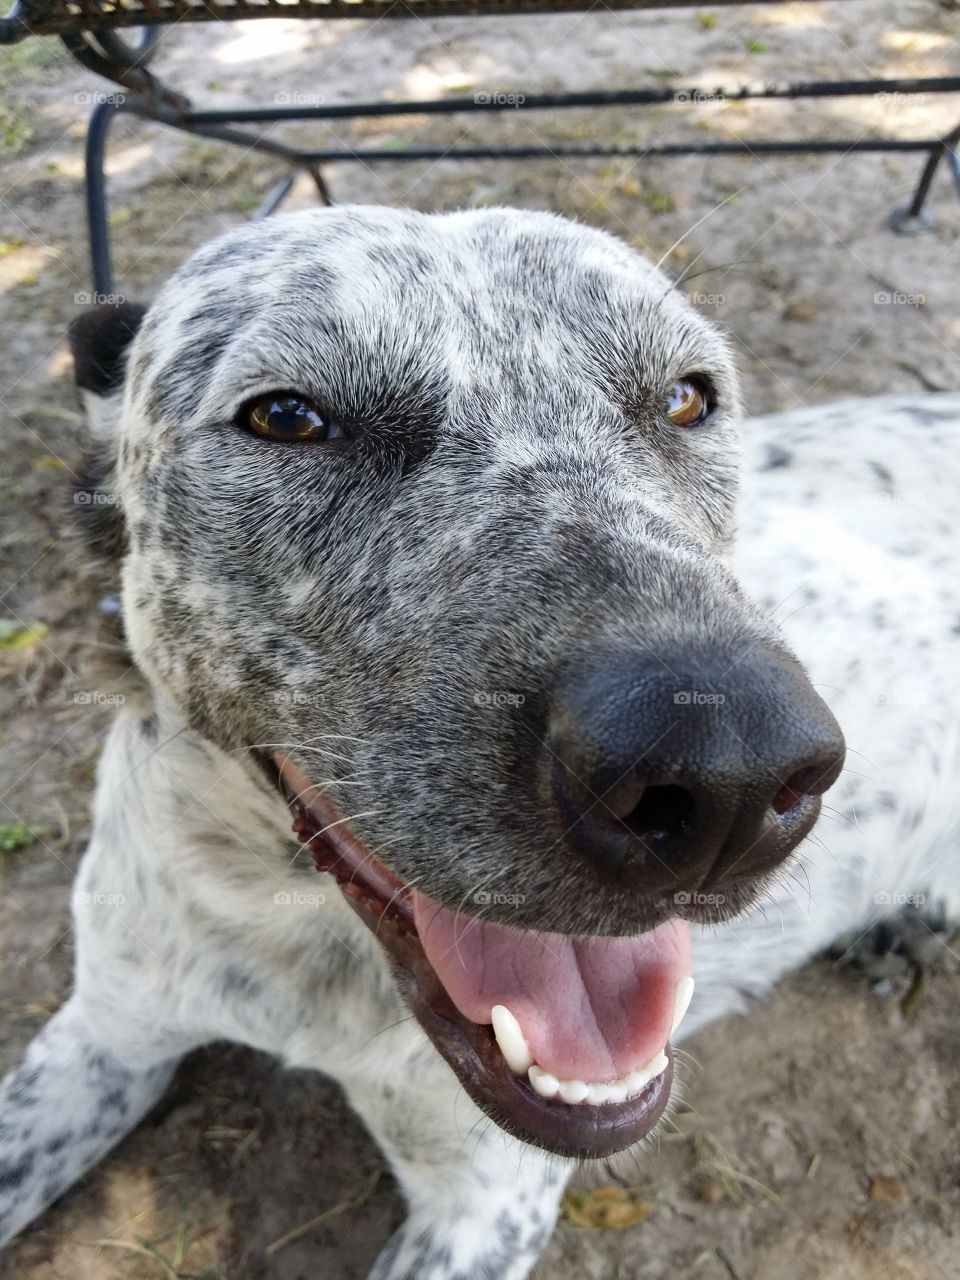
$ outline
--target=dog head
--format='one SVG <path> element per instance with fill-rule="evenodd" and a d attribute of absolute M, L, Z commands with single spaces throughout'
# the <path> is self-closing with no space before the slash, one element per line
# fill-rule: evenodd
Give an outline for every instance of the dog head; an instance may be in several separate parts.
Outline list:
<path fill-rule="evenodd" d="M 811 826 L 843 759 L 839 730 L 796 662 L 723 565 L 736 511 L 739 404 L 728 346 L 649 263 L 607 235 L 549 215 L 500 210 L 439 216 L 348 207 L 277 218 L 233 232 L 198 252 L 157 296 L 124 359 L 91 327 L 77 336 L 81 385 L 105 369 L 124 380 L 109 402 L 117 424 L 114 485 L 122 514 L 123 612 L 136 663 L 192 727 L 231 751 L 249 743 L 293 804 L 300 835 L 384 941 L 414 1011 L 476 1098 L 507 1127 L 557 1150 L 600 1152 L 624 1145 L 653 1124 L 669 1094 L 668 1034 L 691 989 L 686 921 L 721 918 L 746 907 Z"/>

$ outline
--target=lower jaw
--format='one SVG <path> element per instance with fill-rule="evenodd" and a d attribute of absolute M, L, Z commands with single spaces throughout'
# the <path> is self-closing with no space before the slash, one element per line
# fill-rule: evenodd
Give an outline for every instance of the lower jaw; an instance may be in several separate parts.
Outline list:
<path fill-rule="evenodd" d="M 496 1042 L 491 1025 L 472 1022 L 457 1009 L 426 957 L 413 924 L 402 910 L 383 910 L 382 901 L 360 891 L 354 882 L 341 885 L 346 900 L 379 940 L 393 969 L 398 989 L 420 1025 L 470 1098 L 486 1115 L 513 1137 L 558 1156 L 581 1160 L 607 1157 L 638 1143 L 653 1130 L 668 1106 L 674 1076 L 671 1046 L 665 1048 L 669 1065 L 636 1094 L 622 1102 L 594 1105 L 544 1098 L 533 1089 L 525 1076 L 514 1075 Z"/>
<path fill-rule="evenodd" d="M 396 965 L 398 985 L 424 1031 L 454 1071 L 462 1087 L 481 1110 L 512 1136 L 556 1155 L 576 1159 L 601 1159 L 636 1144 L 653 1130 L 668 1106 L 673 1078 L 673 1060 L 668 1046 L 668 1067 L 633 1097 L 621 1103 L 593 1105 L 541 1098 L 524 1077 L 513 1074 L 495 1042 L 491 1028 L 463 1019 L 437 980 Z"/>
<path fill-rule="evenodd" d="M 382 945 L 400 991 L 421 1026 L 475 1105 L 513 1137 L 556 1155 L 576 1159 L 604 1158 L 634 1145 L 650 1133 L 667 1109 L 672 1086 L 673 1062 L 669 1044 L 665 1048 L 668 1066 L 637 1093 L 621 1102 L 571 1104 L 536 1093 L 526 1077 L 513 1074 L 497 1043 L 491 1026 L 471 1021 L 457 1009 L 425 954 L 412 918 L 406 885 L 380 864 L 369 874 L 375 861 L 357 839 L 326 812 L 314 813 L 313 806 L 295 802 L 288 785 L 281 785 L 295 813 L 294 832 L 312 850 L 318 870 L 334 874 L 345 899 Z M 358 876 L 358 866 L 364 867 L 365 877 Z"/>

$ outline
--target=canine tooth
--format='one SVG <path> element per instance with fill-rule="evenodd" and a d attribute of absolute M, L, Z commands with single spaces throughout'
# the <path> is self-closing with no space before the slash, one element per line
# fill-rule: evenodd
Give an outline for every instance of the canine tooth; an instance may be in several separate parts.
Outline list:
<path fill-rule="evenodd" d="M 500 1049 L 511 1071 L 517 1075 L 525 1075 L 535 1062 L 518 1022 L 508 1008 L 502 1005 L 492 1007 L 491 1017 L 494 1034 Z"/>
<path fill-rule="evenodd" d="M 690 975 L 680 979 L 676 985 L 674 1015 L 670 1032 L 670 1039 L 675 1035 L 690 1005 L 694 989 L 694 980 Z"/>
<path fill-rule="evenodd" d="M 661 1053 L 644 1068 L 647 1075 L 648 1082 L 652 1080 L 662 1073 L 668 1065 L 669 1060 L 666 1053 Z"/>
<path fill-rule="evenodd" d="M 528 1069 L 528 1076 L 530 1083 L 536 1092 L 541 1096 L 548 1099 L 555 1097 L 559 1089 L 559 1081 L 555 1076 L 535 1064 Z"/>
<path fill-rule="evenodd" d="M 575 1104 L 583 1102 L 586 1098 L 589 1090 L 587 1084 L 580 1080 L 560 1081 L 559 1088 L 559 1095 L 562 1101 L 569 1104 Z"/>

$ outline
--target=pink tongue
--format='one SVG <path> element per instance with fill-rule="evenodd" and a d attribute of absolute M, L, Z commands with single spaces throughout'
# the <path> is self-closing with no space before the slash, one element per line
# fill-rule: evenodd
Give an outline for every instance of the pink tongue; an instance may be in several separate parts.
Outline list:
<path fill-rule="evenodd" d="M 490 1024 L 493 1005 L 504 1004 L 516 1017 L 537 1063 L 560 1078 L 599 1082 L 619 1078 L 646 1065 L 664 1049 L 672 1023 L 677 982 L 691 972 L 689 929 L 686 924 L 675 920 L 637 938 L 576 937 L 514 929 L 448 911 L 428 897 L 413 892 L 415 924 L 427 958 L 460 1013 L 475 1023 Z"/>

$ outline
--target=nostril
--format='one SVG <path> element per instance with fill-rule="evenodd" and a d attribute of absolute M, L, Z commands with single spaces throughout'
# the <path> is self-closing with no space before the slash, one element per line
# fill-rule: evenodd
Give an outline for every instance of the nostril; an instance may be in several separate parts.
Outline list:
<path fill-rule="evenodd" d="M 817 793 L 818 785 L 828 771 L 821 766 L 815 765 L 796 770 L 777 790 L 772 800 L 772 807 L 779 816 L 788 813 L 809 796 Z"/>
<path fill-rule="evenodd" d="M 693 796 L 685 788 L 675 785 L 652 785 L 645 788 L 638 802 L 630 812 L 623 816 L 622 820 L 629 830 L 639 837 L 656 838 L 680 835 L 690 827 L 694 819 L 695 807 Z"/>
<path fill-rule="evenodd" d="M 777 814 L 782 816 L 790 812 L 809 794 L 789 781 L 780 787 L 774 796 L 772 802 L 772 807 Z"/>

